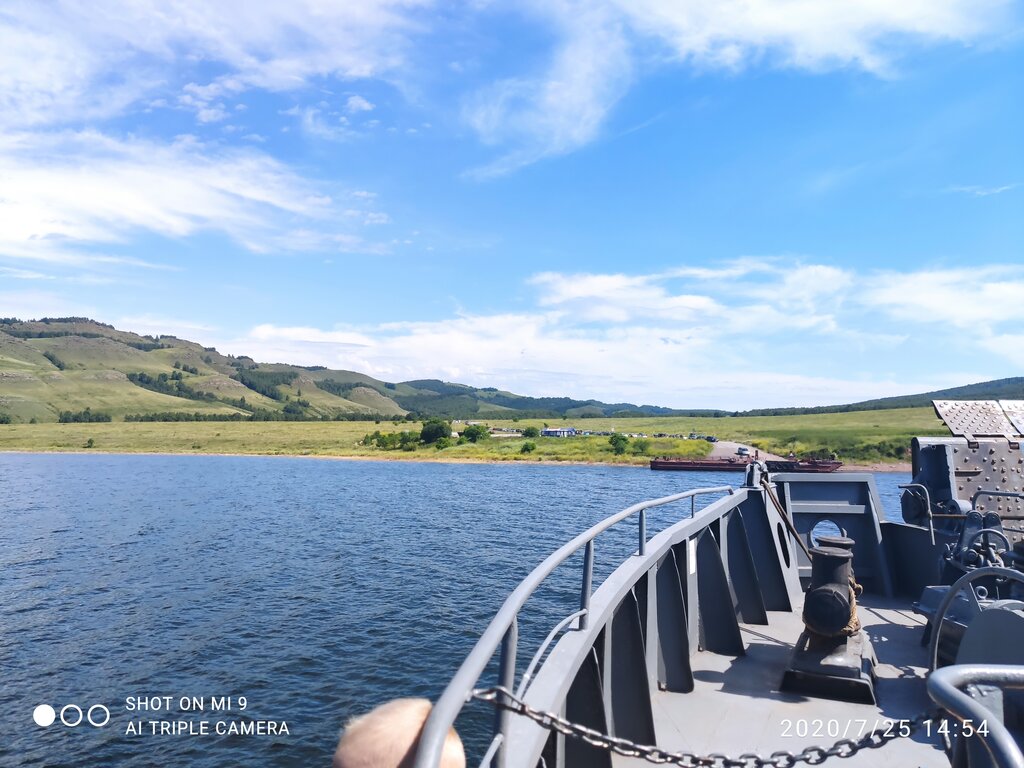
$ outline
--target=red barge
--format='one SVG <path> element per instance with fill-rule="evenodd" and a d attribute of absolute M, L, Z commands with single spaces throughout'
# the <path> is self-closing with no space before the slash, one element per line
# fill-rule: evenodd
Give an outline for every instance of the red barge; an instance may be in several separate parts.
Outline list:
<path fill-rule="evenodd" d="M 660 457 L 651 459 L 649 467 L 653 470 L 716 471 L 744 471 L 753 460 L 749 458 L 738 458 L 732 457 L 717 459 L 692 459 Z"/>

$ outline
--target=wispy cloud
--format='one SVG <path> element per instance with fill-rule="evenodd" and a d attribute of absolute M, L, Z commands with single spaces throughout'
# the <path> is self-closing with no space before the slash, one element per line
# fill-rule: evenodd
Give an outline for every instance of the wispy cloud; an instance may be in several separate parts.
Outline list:
<path fill-rule="evenodd" d="M 1024 293 L 1024 279 L 1019 278 L 1020 266 L 991 264 L 966 268 L 924 269 L 907 272 L 881 271 L 861 280 L 860 301 L 901 321 L 972 330 L 980 337 L 995 335 L 1004 326 L 1019 325 L 1024 319 L 1024 304 L 1019 300 Z"/>
<path fill-rule="evenodd" d="M 191 339 L 197 336 L 204 336 L 218 331 L 218 327 L 181 318 L 151 314 L 125 316 L 120 318 L 114 323 L 117 328 L 145 335 L 173 335 L 183 338 Z"/>
<path fill-rule="evenodd" d="M 513 147 L 492 163 L 471 171 L 469 175 L 482 178 L 504 174 L 547 157 L 572 151 L 596 138 L 610 108 L 626 91 L 632 79 L 633 62 L 620 18 L 609 8 L 599 3 L 583 5 L 566 2 L 555 2 L 544 6 L 544 13 L 556 28 L 562 40 L 543 76 L 508 78 L 492 84 L 471 97 L 463 110 L 464 117 L 486 144 Z"/>
<path fill-rule="evenodd" d="M 266 154 L 253 149 L 227 149 L 183 137 L 168 145 L 135 139 L 120 140 L 92 131 L 10 135 L 0 138 L 0 256 L 68 264 L 107 263 L 142 266 L 146 262 L 95 253 L 95 246 L 111 246 L 129 242 L 140 233 L 151 233 L 170 238 L 184 238 L 203 231 L 221 231 L 253 252 L 330 249 L 342 239 L 346 250 L 353 250 L 359 236 L 338 227 L 333 199 L 322 186 L 306 180 Z M 368 211 L 380 219 L 383 213 Z"/>
<path fill-rule="evenodd" d="M 295 107 L 282 112 L 282 114 L 296 116 L 305 135 L 319 139 L 333 141 L 344 141 L 356 138 L 359 134 L 350 128 L 346 118 L 331 115 L 316 107 Z"/>
<path fill-rule="evenodd" d="M 667 63 L 684 64 L 699 70 L 739 71 L 756 64 L 815 72 L 854 68 L 884 77 L 890 75 L 907 46 L 969 41 L 996 29 L 1008 4 L 999 0 L 978 3 L 967 0 L 913 0 L 896 4 L 857 0 L 827 4 L 734 0 L 700 0 L 682 3 L 671 0 L 609 0 L 585 4 L 562 0 L 555 2 L 526 4 L 525 9 L 557 31 L 558 41 L 545 71 L 538 75 L 507 78 L 482 89 L 468 99 L 463 115 L 484 142 L 505 148 L 497 160 L 471 171 L 470 176 L 487 177 L 508 173 L 538 160 L 574 151 L 597 138 L 609 114 L 627 90 L 638 70 L 662 67 Z M 839 169 L 812 181 L 810 190 L 824 193 L 858 169 Z"/>
<path fill-rule="evenodd" d="M 24 280 L 50 280 L 54 279 L 54 275 L 45 274 L 36 271 L 14 268 L 0 266 L 0 275 L 11 279 Z"/>
<path fill-rule="evenodd" d="M 208 61 L 224 72 L 210 81 L 179 84 L 178 104 L 196 112 L 199 121 L 216 121 L 226 116 L 226 102 L 253 88 L 282 92 L 304 87 L 314 77 L 365 78 L 396 71 L 403 65 L 410 38 L 419 30 L 418 13 L 429 4 L 415 0 L 373 0 L 357 3 L 323 3 L 312 0 L 284 4 L 262 0 L 229 4 L 182 0 L 171 5 L 151 0 L 127 3 L 116 0 L 69 0 L 8 5 L 0 19 L 0 126 L 59 125 L 118 114 L 130 104 L 175 85 L 174 78 L 181 51 L 189 51 L 189 62 Z"/>
<path fill-rule="evenodd" d="M 300 0 L 288 4 L 259 0 L 239 4 L 181 0 L 170 5 L 153 0 L 42 0 L 38 2 L 7 4 L 0 22 L 0 130 L 51 127 L 73 128 L 122 115 L 133 109 L 181 108 L 193 112 L 199 126 L 226 121 L 248 91 L 295 92 L 332 80 L 349 83 L 376 80 L 400 87 L 414 80 L 425 57 L 420 46 L 441 28 L 432 0 L 370 0 L 353 4 Z M 1000 0 L 909 0 L 895 4 L 858 0 L 827 4 L 737 0 L 595 0 L 551 0 L 547 2 L 470 4 L 462 9 L 468 26 L 495 13 L 517 13 L 555 40 L 541 62 L 527 54 L 513 70 L 488 83 L 475 82 L 462 104 L 462 116 L 483 142 L 496 148 L 496 159 L 469 172 L 476 177 L 498 176 L 542 159 L 574 151 L 598 138 L 609 115 L 639 74 L 668 66 L 731 71 L 761 65 L 817 72 L 851 67 L 885 76 L 909 47 L 952 41 L 972 41 L 996 28 L 1008 4 Z M 347 132 L 326 114 L 302 114 L 308 134 L 322 138 L 345 138 Z M 352 93 L 339 108 L 351 115 L 369 112 L 376 106 L 363 95 Z"/>
<path fill-rule="evenodd" d="M 32 319 L 57 316 L 76 316 L 99 317 L 101 314 L 95 305 L 52 292 L 39 290 L 27 290 L 23 291 L 0 291 L 0 305 L 4 316 Z"/>
<path fill-rule="evenodd" d="M 986 197 L 1000 194 L 1015 189 L 1020 186 L 1019 182 L 997 186 L 987 186 L 970 185 L 952 186 L 948 188 L 948 192 L 960 193 L 977 197 Z"/>

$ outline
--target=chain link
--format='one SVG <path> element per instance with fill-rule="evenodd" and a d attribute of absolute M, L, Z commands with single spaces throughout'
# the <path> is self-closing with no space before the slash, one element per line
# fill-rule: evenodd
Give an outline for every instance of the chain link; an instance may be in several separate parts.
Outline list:
<path fill-rule="evenodd" d="M 474 690 L 471 695 L 473 699 L 490 703 L 497 707 L 526 717 L 548 730 L 579 739 L 592 746 L 624 756 L 642 758 L 652 763 L 677 765 L 683 768 L 792 768 L 802 762 L 808 765 L 820 765 L 831 757 L 849 758 L 863 749 L 877 749 L 896 739 L 911 736 L 927 722 L 942 718 L 942 709 L 927 711 L 910 720 L 894 721 L 893 726 L 883 731 L 873 730 L 856 740 L 842 738 L 830 747 L 810 746 L 797 753 L 776 750 L 767 758 L 754 753 L 745 753 L 736 758 L 717 753 L 703 756 L 686 752 L 669 752 L 656 746 L 640 745 L 625 739 L 608 735 L 582 725 L 572 723 L 558 715 L 533 708 L 504 687 L 495 687 Z"/>

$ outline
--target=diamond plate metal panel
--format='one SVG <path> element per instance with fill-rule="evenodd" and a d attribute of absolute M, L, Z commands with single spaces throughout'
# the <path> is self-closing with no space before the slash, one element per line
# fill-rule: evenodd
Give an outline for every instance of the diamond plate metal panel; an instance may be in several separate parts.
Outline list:
<path fill-rule="evenodd" d="M 1024 435 L 1024 400 L 1001 400 L 999 403 L 1004 412 L 1015 428 L 1017 434 Z"/>
<path fill-rule="evenodd" d="M 972 401 L 934 400 L 933 404 L 937 413 L 954 435 L 961 436 L 997 436 L 1018 434 L 1018 430 L 1011 424 L 998 401 Z"/>
<path fill-rule="evenodd" d="M 961 437 L 945 438 L 917 438 L 921 448 L 918 453 L 915 477 L 921 479 L 928 485 L 933 502 L 952 497 L 968 504 L 980 492 L 976 502 L 977 511 L 995 512 L 1003 516 L 1024 516 L 1024 499 L 990 494 L 985 492 L 994 491 L 1024 494 L 1024 454 L 1001 437 L 979 437 L 973 446 Z M 1006 530 L 1012 541 L 1024 541 L 1024 534 Z M 953 524 L 936 520 L 936 526 L 951 529 Z M 1020 528 L 1019 522 L 1013 522 L 1012 527 Z"/>

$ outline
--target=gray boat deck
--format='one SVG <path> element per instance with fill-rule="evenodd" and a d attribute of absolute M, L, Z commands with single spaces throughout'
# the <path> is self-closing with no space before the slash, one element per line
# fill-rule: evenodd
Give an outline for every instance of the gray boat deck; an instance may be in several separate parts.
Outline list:
<path fill-rule="evenodd" d="M 840 738 L 856 739 L 873 728 L 884 729 L 887 721 L 912 718 L 932 706 L 925 689 L 926 651 L 920 645 L 924 620 L 906 609 L 905 603 L 865 595 L 858 613 L 878 657 L 876 691 L 877 706 L 849 703 L 779 692 L 778 687 L 802 625 L 799 612 L 769 612 L 769 626 L 740 624 L 748 654 L 736 658 L 702 651 L 692 657 L 696 689 L 688 694 L 657 691 L 652 698 L 658 745 L 664 749 L 702 754 L 723 753 L 732 758 L 750 752 L 766 756 L 781 750 L 797 753 L 809 745 L 829 747 Z M 950 766 L 934 735 L 929 740 L 923 732 L 912 739 L 898 739 L 876 750 L 865 750 L 841 762 L 843 766 Z M 636 766 L 647 763 L 639 759 L 615 757 L 615 766 Z"/>

